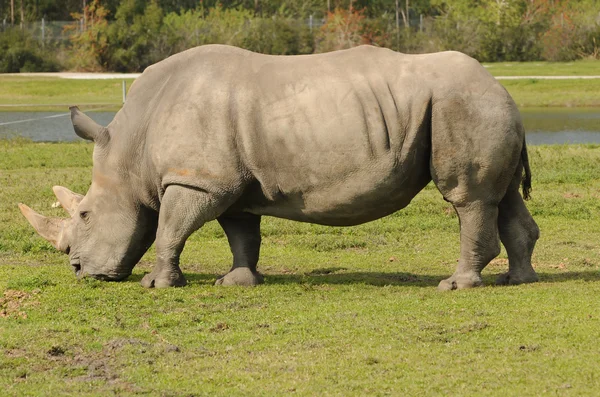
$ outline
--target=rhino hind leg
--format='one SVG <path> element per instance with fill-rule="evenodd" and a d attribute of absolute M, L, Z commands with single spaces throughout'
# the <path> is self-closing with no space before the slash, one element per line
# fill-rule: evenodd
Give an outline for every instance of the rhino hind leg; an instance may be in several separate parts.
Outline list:
<path fill-rule="evenodd" d="M 507 251 L 509 262 L 509 271 L 499 276 L 495 283 L 502 285 L 515 285 L 525 283 L 529 283 L 538 281 L 538 277 L 531 264 L 531 259 L 534 247 L 536 242 L 539 237 L 539 229 L 526 207 L 521 196 L 517 190 L 510 190 L 501 201 L 499 205 L 499 212 L 498 223 L 500 238 Z"/>
<path fill-rule="evenodd" d="M 459 206 L 454 206 L 460 221 L 460 257 L 457 268 L 453 275 L 447 279 L 441 281 L 437 287 L 440 291 L 477 287 L 482 285 L 481 272 L 486 265 L 500 253 L 500 244 L 497 225 L 498 207 L 494 204 L 487 204 L 481 201 L 475 201 Z"/>
<path fill-rule="evenodd" d="M 232 215 L 224 215 L 217 218 L 227 237 L 233 257 L 233 266 L 227 274 L 217 280 L 215 284 L 226 286 L 234 285 L 251 286 L 257 285 L 263 283 L 263 276 L 256 269 L 259 258 L 261 241 L 260 228 L 261 217 L 257 215 L 246 213 Z"/>
<path fill-rule="evenodd" d="M 158 225 L 155 243 L 157 261 L 152 272 L 145 275 L 141 281 L 142 286 L 149 288 L 156 288 L 185 286 L 187 282 L 179 266 L 179 259 L 188 237 L 205 223 L 216 218 L 218 214 L 222 213 L 231 202 L 218 195 L 209 193 L 203 190 L 181 185 L 170 185 L 166 189 L 161 202 Z"/>

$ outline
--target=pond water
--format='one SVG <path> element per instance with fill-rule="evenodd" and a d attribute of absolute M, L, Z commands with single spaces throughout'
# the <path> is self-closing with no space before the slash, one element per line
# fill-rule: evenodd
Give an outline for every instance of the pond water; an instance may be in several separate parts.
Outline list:
<path fill-rule="evenodd" d="M 529 145 L 550 144 L 581 143 L 600 143 L 600 108 L 526 108 L 521 111 L 527 133 L 527 140 Z M 69 113 L 37 112 L 0 112 L 0 138 L 15 137 L 23 137 L 36 141 L 56 142 L 61 141 L 71 141 L 79 139 L 74 133 L 70 120 Z M 108 125 L 116 113 L 113 112 L 88 112 L 89 116 L 101 125 Z"/>

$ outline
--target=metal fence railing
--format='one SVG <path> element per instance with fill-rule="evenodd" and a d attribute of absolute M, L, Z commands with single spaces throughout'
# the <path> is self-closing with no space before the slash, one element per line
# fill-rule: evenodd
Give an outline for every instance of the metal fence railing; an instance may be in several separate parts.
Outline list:
<path fill-rule="evenodd" d="M 15 27 L 19 27 L 28 33 L 33 37 L 45 43 L 53 43 L 65 41 L 69 39 L 70 32 L 65 31 L 65 27 L 77 23 L 76 21 L 47 21 L 44 19 L 34 22 L 29 22 L 21 24 L 15 24 Z M 11 27 L 10 23 L 5 18 L 0 25 L 0 32 L 5 31 Z"/>
<path fill-rule="evenodd" d="M 73 31 L 67 31 L 64 27 L 76 25 L 79 32 L 84 29 L 83 20 L 79 21 L 48 21 L 42 18 L 40 21 L 23 23 L 22 25 L 15 23 L 14 27 L 19 27 L 30 34 L 33 37 L 45 43 L 54 43 L 68 41 Z M 325 18 L 316 18 L 311 15 L 309 18 L 297 20 L 296 22 L 303 23 L 310 28 L 311 31 L 315 31 L 321 28 L 325 23 Z M 423 31 L 423 15 L 411 18 L 410 25 L 413 29 L 418 28 L 418 30 Z M 12 27 L 9 21 L 5 18 L 0 23 L 0 32 L 3 32 Z M 403 20 L 399 25 L 404 26 Z"/>

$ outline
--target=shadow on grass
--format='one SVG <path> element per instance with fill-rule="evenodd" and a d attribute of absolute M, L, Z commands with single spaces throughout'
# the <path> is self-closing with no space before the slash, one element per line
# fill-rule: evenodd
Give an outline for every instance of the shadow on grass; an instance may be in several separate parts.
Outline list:
<path fill-rule="evenodd" d="M 577 280 L 591 282 L 596 282 L 600 281 L 600 271 L 596 270 L 591 270 L 587 271 L 573 271 L 561 273 L 549 273 L 537 272 L 540 279 L 540 282 L 553 283 L 565 282 Z"/>
<path fill-rule="evenodd" d="M 265 280 L 265 285 L 308 284 L 318 285 L 325 284 L 334 284 L 345 285 L 361 284 L 379 286 L 393 285 L 396 286 L 417 286 L 426 287 L 437 286 L 440 280 L 449 276 L 440 276 L 418 275 L 410 273 L 359 272 L 328 273 L 326 274 L 312 272 L 308 273 L 288 274 L 275 274 L 263 273 Z M 189 284 L 213 285 L 217 279 L 224 274 L 198 273 L 191 273 L 183 272 Z M 134 274 L 126 280 L 132 282 L 140 282 L 144 274 Z"/>
<path fill-rule="evenodd" d="M 376 286 L 400 286 L 423 287 L 436 287 L 440 281 L 450 276 L 450 274 L 440 275 L 426 275 L 403 272 L 347 272 L 342 268 L 334 269 L 318 269 L 309 273 L 289 274 L 264 274 L 266 285 L 306 284 L 319 285 L 347 285 L 362 284 Z M 557 283 L 578 280 L 593 282 L 600 282 L 600 271 L 586 271 L 555 273 L 538 273 L 541 283 Z M 212 285 L 221 275 L 209 273 L 184 273 L 190 285 Z M 484 285 L 494 285 L 498 274 L 485 274 L 483 277 Z M 128 281 L 139 282 L 142 278 L 143 274 L 134 274 L 127 279 Z"/>

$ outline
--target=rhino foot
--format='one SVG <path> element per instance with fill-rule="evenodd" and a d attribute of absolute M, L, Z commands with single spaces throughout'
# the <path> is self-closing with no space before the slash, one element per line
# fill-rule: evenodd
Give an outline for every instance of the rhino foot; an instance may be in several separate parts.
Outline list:
<path fill-rule="evenodd" d="M 153 271 L 142 278 L 141 283 L 143 287 L 148 288 L 156 288 L 177 287 L 181 287 L 186 286 L 187 282 L 183 274 L 179 268 L 176 272 L 172 270 L 168 272 L 165 271 L 161 272 L 157 272 Z"/>
<path fill-rule="evenodd" d="M 437 287 L 439 291 L 448 291 L 452 290 L 470 288 L 479 287 L 483 285 L 481 277 L 478 273 L 474 272 L 470 273 L 459 274 L 455 274 L 450 277 L 446 279 L 441 281 Z"/>
<path fill-rule="evenodd" d="M 222 277 L 216 280 L 215 285 L 230 286 L 236 285 L 243 286 L 255 286 L 264 282 L 264 278 L 259 272 L 253 271 L 246 267 L 240 267 L 232 270 L 228 273 Z"/>
<path fill-rule="evenodd" d="M 509 272 L 499 275 L 496 280 L 496 285 L 517 285 L 527 283 L 531 283 L 539 281 L 539 279 L 537 275 L 534 271 L 530 272 L 522 273 L 514 273 Z"/>

